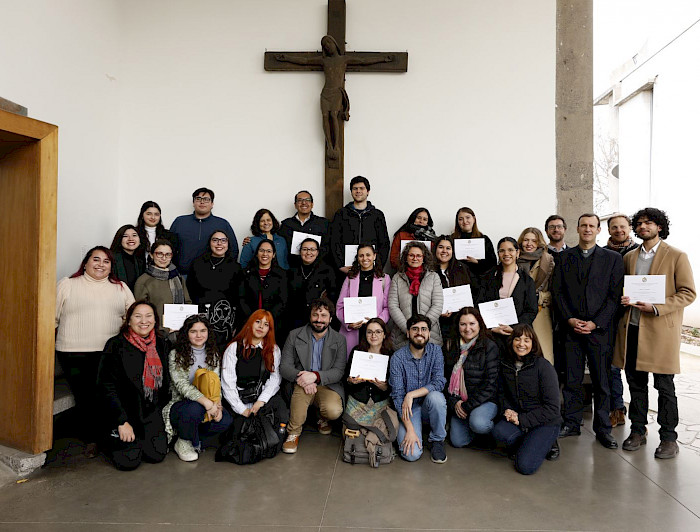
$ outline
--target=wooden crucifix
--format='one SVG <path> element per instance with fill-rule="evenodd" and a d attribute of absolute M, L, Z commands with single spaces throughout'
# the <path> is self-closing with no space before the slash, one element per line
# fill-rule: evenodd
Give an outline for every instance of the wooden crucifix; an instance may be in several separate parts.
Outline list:
<path fill-rule="evenodd" d="M 342 206 L 344 174 L 344 121 L 349 120 L 349 101 L 345 87 L 345 72 L 407 72 L 408 55 L 406 52 L 345 52 L 346 5 L 345 0 L 328 0 L 328 24 L 327 35 L 321 39 L 322 52 L 265 52 L 264 67 L 266 71 L 324 71 L 325 83 L 321 93 L 321 105 L 322 121 L 325 140 L 325 186 L 326 216 L 330 218 Z"/>

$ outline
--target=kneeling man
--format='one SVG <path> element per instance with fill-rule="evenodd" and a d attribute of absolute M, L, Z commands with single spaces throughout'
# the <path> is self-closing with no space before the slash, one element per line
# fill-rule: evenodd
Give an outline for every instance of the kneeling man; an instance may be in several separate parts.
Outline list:
<path fill-rule="evenodd" d="M 430 341 L 431 320 L 425 316 L 419 314 L 411 317 L 407 322 L 409 344 L 396 351 L 390 360 L 390 384 L 392 389 L 391 396 L 401 420 L 398 432 L 398 440 L 401 456 L 408 461 L 418 460 L 422 454 L 422 423 L 427 420 L 430 425 L 429 441 L 431 445 L 431 460 L 436 463 L 446 463 L 444 444 L 446 433 L 446 399 L 442 392 L 446 383 L 444 375 L 444 360 L 441 348 Z"/>
<path fill-rule="evenodd" d="M 308 407 L 313 403 L 319 408 L 318 428 L 320 433 L 326 435 L 331 433 L 330 420 L 334 420 L 341 416 L 343 411 L 344 391 L 342 383 L 346 362 L 346 342 L 343 336 L 329 327 L 331 318 L 334 314 L 334 305 L 328 300 L 324 298 L 312 300 L 309 324 L 290 332 L 283 349 L 280 366 L 280 373 L 283 378 L 293 383 L 287 439 L 282 448 L 283 452 L 290 454 L 297 452 L 298 440 L 307 416 Z"/>

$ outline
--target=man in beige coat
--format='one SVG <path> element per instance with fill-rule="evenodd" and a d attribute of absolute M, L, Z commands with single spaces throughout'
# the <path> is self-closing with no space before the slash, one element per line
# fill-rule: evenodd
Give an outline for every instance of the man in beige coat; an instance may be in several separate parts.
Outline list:
<path fill-rule="evenodd" d="M 651 207 L 638 211 L 632 218 L 632 224 L 635 234 L 643 241 L 642 246 L 624 256 L 625 275 L 665 275 L 665 303 L 659 304 L 631 300 L 625 295 L 620 301 L 627 309 L 619 325 L 613 365 L 624 368 L 631 396 L 629 415 L 632 424 L 630 436 L 623 442 L 623 450 L 636 451 L 646 444 L 648 403 L 648 374 L 653 373 L 655 387 L 659 393 L 658 416 L 659 430 L 661 442 L 655 453 L 655 458 L 674 458 L 678 453 L 676 426 L 679 418 L 674 383 L 674 374 L 680 373 L 680 336 L 683 317 L 683 309 L 695 300 L 696 294 L 692 271 L 687 255 L 663 242 L 669 235 L 669 221 L 665 212 Z"/>

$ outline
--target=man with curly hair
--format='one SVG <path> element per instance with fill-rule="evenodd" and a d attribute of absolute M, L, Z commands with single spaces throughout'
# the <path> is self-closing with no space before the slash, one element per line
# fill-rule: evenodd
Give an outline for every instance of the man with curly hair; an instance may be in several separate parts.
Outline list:
<path fill-rule="evenodd" d="M 646 428 L 649 403 L 648 394 L 649 373 L 653 373 L 654 385 L 658 392 L 658 422 L 661 443 L 655 452 L 655 457 L 661 459 L 674 458 L 679 452 L 676 429 L 679 419 L 674 383 L 674 374 L 680 373 L 680 341 L 683 316 L 683 309 L 695 300 L 696 294 L 692 270 L 686 254 L 663 241 L 669 236 L 669 220 L 665 212 L 655 208 L 647 207 L 635 213 L 632 219 L 632 226 L 635 233 L 642 241 L 642 246 L 624 256 L 625 274 L 630 275 L 665 275 L 665 303 L 659 304 L 632 300 L 624 295 L 620 302 L 627 308 L 618 328 L 614 365 L 625 370 L 631 397 L 629 415 L 631 422 L 631 434 L 622 444 L 625 451 L 636 451 L 646 444 Z"/>

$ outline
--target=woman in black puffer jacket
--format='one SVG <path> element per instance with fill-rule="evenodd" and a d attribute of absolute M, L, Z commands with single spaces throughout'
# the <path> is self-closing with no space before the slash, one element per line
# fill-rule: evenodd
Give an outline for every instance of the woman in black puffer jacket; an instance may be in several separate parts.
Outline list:
<path fill-rule="evenodd" d="M 507 341 L 507 355 L 501 360 L 499 382 L 499 401 L 503 418 L 494 426 L 493 435 L 499 441 L 505 443 L 509 452 L 515 454 L 515 467 L 518 472 L 528 475 L 536 472 L 546 457 L 554 459 L 557 438 L 561 423 L 559 386 L 556 372 L 551 364 L 544 358 L 534 330 L 530 325 L 516 324 Z"/>
<path fill-rule="evenodd" d="M 445 375 L 447 382 L 445 389 L 448 413 L 452 416 L 450 420 L 450 441 L 454 447 L 464 447 L 470 444 L 475 434 L 489 434 L 494 426 L 493 420 L 498 412 L 497 401 L 497 387 L 499 351 L 497 346 L 487 335 L 487 329 L 478 310 L 471 307 L 465 307 L 459 311 L 455 317 L 455 327 L 445 352 Z"/>

